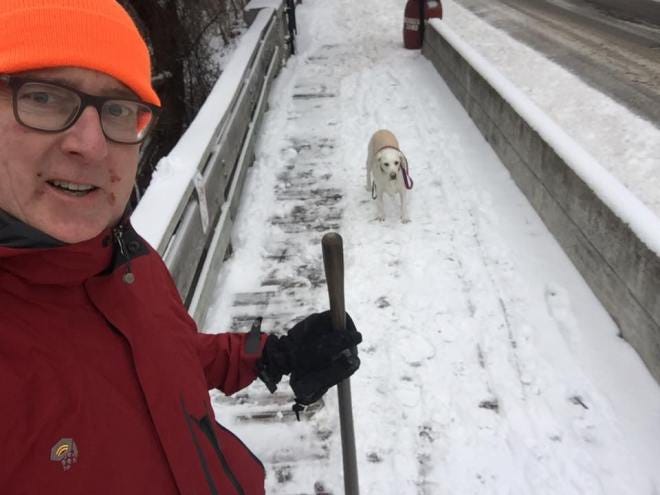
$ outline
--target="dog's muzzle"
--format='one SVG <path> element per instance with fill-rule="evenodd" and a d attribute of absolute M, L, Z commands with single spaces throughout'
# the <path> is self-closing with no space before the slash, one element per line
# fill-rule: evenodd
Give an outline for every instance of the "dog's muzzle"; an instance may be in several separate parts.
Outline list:
<path fill-rule="evenodd" d="M 395 180 L 397 177 L 397 173 L 395 172 L 391 172 L 390 174 L 390 178 L 391 180 Z"/>

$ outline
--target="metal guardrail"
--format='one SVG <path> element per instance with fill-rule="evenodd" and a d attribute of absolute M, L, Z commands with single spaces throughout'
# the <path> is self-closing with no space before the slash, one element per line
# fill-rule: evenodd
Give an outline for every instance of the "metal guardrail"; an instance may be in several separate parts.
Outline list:
<path fill-rule="evenodd" d="M 240 155 L 233 172 L 233 177 L 227 190 L 225 206 L 222 210 L 201 269 L 200 275 L 189 305 L 189 311 L 196 321 L 202 321 L 208 307 L 212 289 L 215 285 L 215 279 L 208 276 L 218 272 L 230 243 L 230 234 L 234 219 L 238 210 L 240 196 L 245 179 L 247 168 L 252 163 L 254 156 L 253 154 L 257 131 L 260 125 L 266 105 L 266 100 L 271 83 L 278 70 L 281 56 L 280 47 L 276 47 L 268 68 L 255 110 L 250 121 Z"/>
<path fill-rule="evenodd" d="M 188 187 L 177 207 L 157 248 L 163 258 L 190 313 L 196 321 L 201 322 L 205 316 L 211 291 L 216 282 L 207 276 L 218 271 L 230 246 L 231 229 L 235 218 L 246 173 L 254 158 L 254 147 L 258 130 L 260 126 L 271 84 L 288 55 L 286 36 L 287 30 L 284 7 L 275 10 L 263 30 L 230 105 L 220 121 L 200 161 L 195 178 Z"/>

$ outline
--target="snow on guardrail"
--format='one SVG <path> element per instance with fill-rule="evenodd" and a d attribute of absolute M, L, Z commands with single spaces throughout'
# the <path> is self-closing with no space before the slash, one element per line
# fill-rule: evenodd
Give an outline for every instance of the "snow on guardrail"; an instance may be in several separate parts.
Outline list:
<path fill-rule="evenodd" d="M 158 247 L 166 233 L 171 220 L 176 213 L 182 200 L 194 186 L 193 179 L 199 168 L 201 160 L 219 124 L 230 106 L 248 67 L 263 30 L 271 18 L 273 9 L 267 8 L 259 12 L 254 22 L 242 36 L 227 65 L 194 120 L 169 154 L 160 160 L 152 177 L 151 182 L 131 218 L 134 227 L 154 248 Z"/>

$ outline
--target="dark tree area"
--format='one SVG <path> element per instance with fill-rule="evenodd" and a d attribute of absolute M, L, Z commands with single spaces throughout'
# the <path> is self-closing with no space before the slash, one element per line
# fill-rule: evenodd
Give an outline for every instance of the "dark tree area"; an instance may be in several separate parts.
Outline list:
<path fill-rule="evenodd" d="M 139 200 L 139 196 L 148 185 L 153 171 L 159 159 L 170 151 L 192 120 L 210 92 L 220 73 L 220 69 L 214 56 L 218 49 L 235 37 L 243 22 L 243 9 L 248 0 L 118 0 L 133 17 L 149 45 L 153 66 L 153 84 L 159 95 L 163 109 L 158 125 L 150 139 L 144 144 L 137 179 L 137 188 L 133 204 Z"/>

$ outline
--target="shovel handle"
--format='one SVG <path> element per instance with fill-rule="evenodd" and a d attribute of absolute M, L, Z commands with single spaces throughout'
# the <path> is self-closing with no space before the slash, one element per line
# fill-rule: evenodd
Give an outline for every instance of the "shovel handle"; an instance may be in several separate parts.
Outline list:
<path fill-rule="evenodd" d="M 344 275 L 343 242 L 342 237 L 333 231 L 324 235 L 322 239 L 322 247 L 324 266 L 328 290 L 332 325 L 335 331 L 344 331 L 346 327 L 346 318 L 344 294 Z M 338 395 L 341 437 L 345 495 L 359 495 L 359 487 L 354 429 L 353 423 L 350 378 L 338 383 Z"/>
<path fill-rule="evenodd" d="M 344 275 L 343 242 L 342 238 L 338 233 L 331 232 L 323 236 L 322 241 L 322 247 L 324 266 L 329 297 L 330 310 L 333 327 L 336 331 L 344 331 L 346 318 L 345 311 L 344 286 Z"/>

